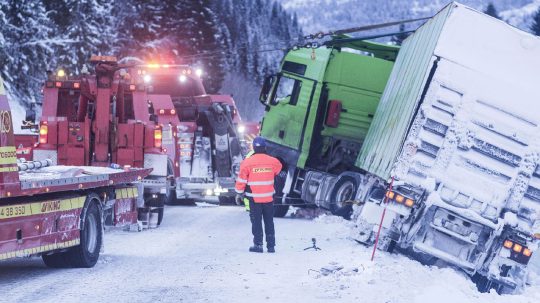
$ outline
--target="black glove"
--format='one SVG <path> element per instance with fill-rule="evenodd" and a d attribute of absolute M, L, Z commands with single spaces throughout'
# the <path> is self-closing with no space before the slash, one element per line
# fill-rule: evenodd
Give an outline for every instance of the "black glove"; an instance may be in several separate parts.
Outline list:
<path fill-rule="evenodd" d="M 240 206 L 240 205 L 244 205 L 244 200 L 243 202 L 244 196 L 244 194 L 237 194 L 235 198 L 235 200 L 236 204 Z"/>

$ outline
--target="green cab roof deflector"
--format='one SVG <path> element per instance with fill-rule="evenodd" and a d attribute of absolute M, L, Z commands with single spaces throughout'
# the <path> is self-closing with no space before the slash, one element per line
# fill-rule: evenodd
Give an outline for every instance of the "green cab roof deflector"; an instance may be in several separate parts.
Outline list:
<path fill-rule="evenodd" d="M 395 61 L 398 54 L 400 48 L 399 46 L 391 45 L 384 44 L 366 40 L 367 39 L 372 39 L 382 37 L 390 36 L 395 34 L 382 34 L 384 35 L 379 35 L 367 37 L 356 38 L 346 35 L 335 35 L 332 40 L 326 42 L 325 45 L 340 48 L 344 47 L 373 54 L 374 57 L 382 59 L 391 61 Z"/>

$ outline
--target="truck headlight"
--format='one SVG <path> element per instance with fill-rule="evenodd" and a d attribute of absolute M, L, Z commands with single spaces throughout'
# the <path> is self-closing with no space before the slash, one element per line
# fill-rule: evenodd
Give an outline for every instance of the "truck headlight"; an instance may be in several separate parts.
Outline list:
<path fill-rule="evenodd" d="M 239 133 L 244 133 L 246 129 L 244 125 L 238 125 L 237 130 Z"/>
<path fill-rule="evenodd" d="M 206 191 L 206 195 L 209 196 L 211 196 L 213 194 L 213 190 L 211 189 L 207 189 Z"/>

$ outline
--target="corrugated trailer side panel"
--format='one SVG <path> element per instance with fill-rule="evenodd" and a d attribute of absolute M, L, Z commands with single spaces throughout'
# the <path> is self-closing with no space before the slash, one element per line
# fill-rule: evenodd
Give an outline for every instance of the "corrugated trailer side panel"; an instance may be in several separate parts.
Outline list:
<path fill-rule="evenodd" d="M 429 77 L 430 67 L 433 63 L 432 55 L 444 24 L 455 5 L 449 5 L 416 31 L 412 36 L 406 39 L 398 55 L 395 66 L 376 112 L 374 119 L 355 165 L 384 179 L 388 179 L 394 163 L 401 149 L 409 127 L 419 104 L 422 90 Z"/>

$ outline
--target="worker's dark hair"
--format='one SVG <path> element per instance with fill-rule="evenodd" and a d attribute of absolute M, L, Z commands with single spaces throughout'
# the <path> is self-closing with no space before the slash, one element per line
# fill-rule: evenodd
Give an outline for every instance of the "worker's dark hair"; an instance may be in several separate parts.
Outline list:
<path fill-rule="evenodd" d="M 266 146 L 253 146 L 253 149 L 255 153 L 266 153 Z"/>

